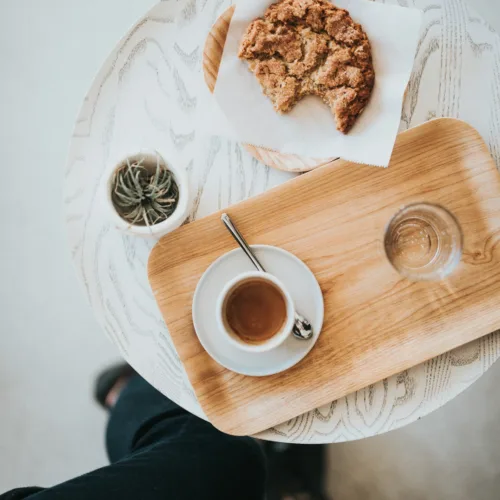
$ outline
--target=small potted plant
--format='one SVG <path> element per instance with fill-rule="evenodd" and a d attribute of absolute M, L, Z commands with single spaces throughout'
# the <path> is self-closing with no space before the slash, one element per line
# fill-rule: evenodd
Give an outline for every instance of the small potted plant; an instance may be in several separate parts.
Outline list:
<path fill-rule="evenodd" d="M 187 174 L 182 170 L 167 163 L 161 154 L 156 151 L 145 150 L 127 156 L 113 167 L 107 180 L 106 185 L 105 202 L 108 208 L 110 218 L 119 229 L 134 235 L 159 237 L 179 227 L 187 218 L 190 206 Z"/>

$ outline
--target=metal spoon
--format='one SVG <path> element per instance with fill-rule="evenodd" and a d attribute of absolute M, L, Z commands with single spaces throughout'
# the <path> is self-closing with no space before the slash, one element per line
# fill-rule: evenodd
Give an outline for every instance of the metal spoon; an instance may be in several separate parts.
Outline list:
<path fill-rule="evenodd" d="M 220 218 L 231 234 L 256 268 L 261 272 L 266 272 L 241 234 L 232 222 L 229 216 L 225 213 L 223 213 Z M 295 320 L 293 328 L 293 335 L 297 338 L 303 340 L 309 340 L 313 335 L 313 331 L 311 323 L 305 318 L 297 312 L 295 312 Z"/>

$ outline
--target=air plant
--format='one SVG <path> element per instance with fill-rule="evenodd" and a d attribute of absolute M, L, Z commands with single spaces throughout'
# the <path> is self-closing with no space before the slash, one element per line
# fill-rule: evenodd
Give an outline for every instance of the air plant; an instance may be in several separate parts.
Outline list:
<path fill-rule="evenodd" d="M 125 163 L 115 170 L 112 180 L 112 200 L 115 207 L 120 216 L 131 225 L 150 226 L 157 224 L 166 220 L 175 210 L 179 200 L 179 189 L 172 173 L 157 157 L 156 166 L 144 164 L 145 158 L 131 162 L 128 158 Z"/>

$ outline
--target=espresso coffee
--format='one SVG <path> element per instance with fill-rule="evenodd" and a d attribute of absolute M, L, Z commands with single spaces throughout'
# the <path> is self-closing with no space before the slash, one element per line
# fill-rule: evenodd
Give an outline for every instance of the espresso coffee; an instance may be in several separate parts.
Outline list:
<path fill-rule="evenodd" d="M 270 339 L 280 331 L 286 322 L 287 318 L 287 310 L 285 298 L 278 287 L 266 280 L 260 279 L 250 279 L 235 287 L 226 298 L 224 310 L 224 316 L 226 324 L 231 331 L 243 341 L 250 344 L 260 344 Z"/>

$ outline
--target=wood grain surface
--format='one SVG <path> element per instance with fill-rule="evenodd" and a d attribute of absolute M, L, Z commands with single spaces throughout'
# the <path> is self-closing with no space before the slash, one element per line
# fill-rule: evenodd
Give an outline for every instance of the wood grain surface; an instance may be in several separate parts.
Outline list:
<path fill-rule="evenodd" d="M 293 180 L 268 192 L 234 206 L 228 211 L 249 242 L 280 246 L 300 257 L 314 272 L 323 291 L 325 303 L 325 323 L 318 342 L 306 359 L 285 373 L 261 378 L 247 377 L 230 372 L 212 360 L 199 343 L 191 319 L 191 303 L 196 284 L 205 270 L 217 258 L 236 246 L 221 223 L 218 212 L 164 237 L 154 248 L 149 259 L 149 280 L 174 342 L 202 408 L 212 423 L 225 432 L 240 435 L 256 433 L 488 333 L 500 327 L 500 274 L 498 246 L 500 239 L 500 177 L 484 142 L 473 128 L 457 120 L 443 119 L 433 121 L 399 135 L 390 167 L 383 170 L 339 161 Z M 447 280 L 440 282 L 409 282 L 396 273 L 386 259 L 382 245 L 384 229 L 394 213 L 404 205 L 419 201 L 437 203 L 449 209 L 458 219 L 464 234 L 464 253 L 459 267 Z"/>
<path fill-rule="evenodd" d="M 210 91 L 214 92 L 220 65 L 227 36 L 232 17 L 234 13 L 235 6 L 231 6 L 219 17 L 212 27 L 207 37 L 203 52 L 203 69 L 205 81 Z M 306 172 L 330 162 L 335 159 L 324 159 L 304 158 L 297 155 L 287 154 L 282 153 L 268 149 L 245 144 L 245 149 L 259 161 L 264 164 L 271 167 L 286 171 L 297 172 Z"/>
<path fill-rule="evenodd" d="M 231 5 L 216 21 L 209 32 L 206 40 L 203 52 L 203 69 L 205 81 L 211 93 L 214 92 L 220 65 L 227 36 L 232 17 L 236 6 Z"/>

